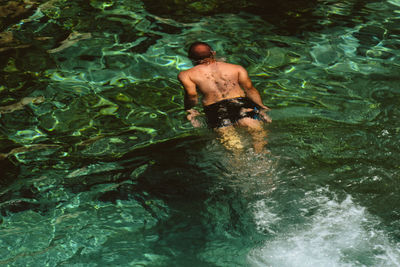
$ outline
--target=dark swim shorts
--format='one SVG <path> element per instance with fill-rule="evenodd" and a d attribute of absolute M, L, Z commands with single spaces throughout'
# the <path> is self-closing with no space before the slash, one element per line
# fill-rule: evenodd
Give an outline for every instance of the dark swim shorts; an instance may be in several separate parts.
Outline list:
<path fill-rule="evenodd" d="M 240 119 L 248 117 L 254 119 L 261 120 L 259 113 L 260 107 L 250 99 L 246 97 L 237 97 L 239 98 L 225 99 L 210 105 L 204 106 L 204 111 L 206 115 L 209 127 L 212 128 L 218 128 L 232 125 L 236 123 Z"/>

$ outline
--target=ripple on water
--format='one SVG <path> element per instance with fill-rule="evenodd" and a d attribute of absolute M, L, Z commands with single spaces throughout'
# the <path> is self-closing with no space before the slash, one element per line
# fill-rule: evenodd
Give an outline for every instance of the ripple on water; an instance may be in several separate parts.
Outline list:
<path fill-rule="evenodd" d="M 9 185 L 0 189 L 0 264 L 15 266 L 189 266 L 266 266 L 399 266 L 398 221 L 399 120 L 400 116 L 398 83 L 399 61 L 398 0 L 376 1 L 236 1 L 223 6 L 212 0 L 203 5 L 187 1 L 171 4 L 135 1 L 55 1 L 40 4 L 24 3 L 34 14 L 21 20 L 12 9 L 15 1 L 0 7 L 1 12 L 12 11 L 2 22 L 11 27 L 0 35 L 0 79 L 1 183 Z M 185 119 L 182 88 L 176 78 L 177 73 L 193 66 L 186 56 L 186 46 L 194 40 L 208 41 L 223 59 L 245 66 L 266 104 L 272 107 L 273 124 L 269 125 L 269 155 L 264 157 L 252 153 L 250 139 L 243 140 L 247 150 L 239 160 L 224 149 L 206 129 L 194 130 Z M 265 17 L 239 11 L 230 12 L 244 6 Z"/>

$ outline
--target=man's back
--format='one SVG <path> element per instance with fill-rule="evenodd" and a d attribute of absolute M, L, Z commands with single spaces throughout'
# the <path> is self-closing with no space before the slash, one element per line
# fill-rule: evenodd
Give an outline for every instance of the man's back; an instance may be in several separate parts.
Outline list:
<path fill-rule="evenodd" d="M 196 84 L 197 89 L 203 94 L 203 105 L 209 105 L 222 100 L 227 99 L 246 96 L 244 92 L 241 88 L 240 79 L 240 74 L 243 70 L 242 66 L 221 62 L 213 61 L 208 64 L 200 64 L 186 71 L 183 75 L 187 75 L 194 84 Z"/>
<path fill-rule="evenodd" d="M 198 102 L 198 90 L 203 96 L 203 109 L 207 119 L 207 123 L 209 127 L 215 129 L 220 135 L 221 141 L 228 149 L 239 150 L 243 149 L 240 138 L 238 139 L 234 126 L 238 126 L 246 128 L 251 134 L 255 151 L 257 153 L 261 152 L 266 142 L 265 138 L 266 134 L 262 126 L 262 121 L 271 122 L 271 119 L 264 113 L 269 109 L 262 102 L 261 96 L 257 90 L 253 85 L 247 72 L 242 66 L 216 61 L 216 53 L 207 43 L 201 42 L 195 42 L 189 47 L 188 56 L 192 61 L 195 66 L 189 70 L 183 71 L 178 74 L 178 78 L 185 90 L 184 107 L 187 113 L 187 119 L 191 121 L 193 126 L 200 127 L 200 122 L 195 118 L 201 114 L 194 108 Z"/>

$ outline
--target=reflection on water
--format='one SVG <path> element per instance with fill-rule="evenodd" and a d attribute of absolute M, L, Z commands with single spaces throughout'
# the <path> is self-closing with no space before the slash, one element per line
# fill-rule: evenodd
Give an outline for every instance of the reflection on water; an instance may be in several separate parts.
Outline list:
<path fill-rule="evenodd" d="M 7 1 L 0 4 L 0 170 L 0 265 L 12 266 L 370 266 L 398 266 L 400 261 L 399 204 L 399 99 L 399 22 L 400 4 L 397 0 L 379 1 L 208 1 L 166 1 L 161 7 L 158 1 Z M 184 48 L 195 39 L 210 42 L 220 57 L 246 67 L 267 105 L 271 107 L 272 124 L 268 126 L 268 154 L 256 155 L 248 143 L 243 154 L 236 156 L 225 150 L 207 129 L 194 130 L 184 119 L 183 92 L 176 78 L 177 72 L 191 67 Z"/>

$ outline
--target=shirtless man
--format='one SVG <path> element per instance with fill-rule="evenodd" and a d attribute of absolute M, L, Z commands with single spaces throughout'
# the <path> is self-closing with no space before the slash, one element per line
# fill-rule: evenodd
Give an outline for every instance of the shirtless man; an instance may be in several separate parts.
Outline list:
<path fill-rule="evenodd" d="M 259 93 L 252 83 L 246 70 L 241 66 L 218 61 L 215 58 L 216 53 L 212 50 L 211 46 L 203 42 L 195 42 L 190 47 L 188 53 L 188 57 L 193 61 L 194 67 L 179 73 L 178 78 L 184 87 L 185 92 L 184 107 L 187 112 L 187 118 L 195 128 L 201 125 L 196 118 L 200 113 L 196 110 L 192 108 L 197 105 L 198 100 L 197 89 L 203 96 L 202 102 L 209 127 L 214 129 L 219 133 L 222 144 L 228 149 L 236 152 L 243 149 L 242 143 L 235 128 L 237 126 L 246 128 L 251 135 L 253 140 L 253 145 L 256 153 L 262 152 L 263 148 L 266 144 L 266 132 L 262 126 L 262 121 L 271 122 L 270 117 L 265 113 L 270 109 L 263 104 Z"/>

